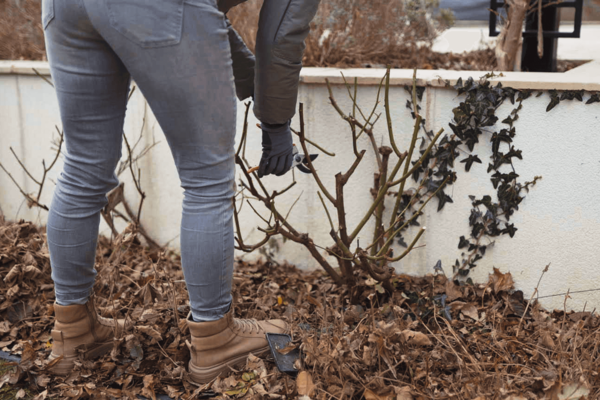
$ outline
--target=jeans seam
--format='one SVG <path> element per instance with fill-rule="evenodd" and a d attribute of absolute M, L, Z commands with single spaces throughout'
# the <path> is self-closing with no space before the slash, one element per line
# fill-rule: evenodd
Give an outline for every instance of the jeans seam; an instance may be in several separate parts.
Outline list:
<path fill-rule="evenodd" d="M 48 239 L 47 238 L 48 243 L 50 243 L 55 246 L 65 248 L 69 248 L 78 247 L 95 241 L 97 239 L 92 239 L 88 241 L 72 245 L 62 245 L 54 242 Z"/>
<path fill-rule="evenodd" d="M 227 202 L 222 202 L 220 209 L 220 216 L 221 232 L 222 240 L 221 242 L 222 246 L 221 251 L 222 255 L 221 262 L 220 286 L 220 294 L 218 300 L 220 304 L 222 302 L 224 281 L 226 272 L 226 268 L 225 261 L 226 263 L 225 250 L 225 214 L 224 209 Z M 219 313 L 223 310 L 219 309 Z M 217 311 L 214 312 L 217 313 Z"/>

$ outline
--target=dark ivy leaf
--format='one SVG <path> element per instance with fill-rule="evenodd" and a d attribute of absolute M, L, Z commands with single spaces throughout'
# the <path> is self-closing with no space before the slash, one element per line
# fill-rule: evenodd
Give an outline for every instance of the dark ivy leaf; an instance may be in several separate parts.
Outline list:
<path fill-rule="evenodd" d="M 549 92 L 551 99 L 551 100 L 546 110 L 548 112 L 554 108 L 554 107 L 560 103 L 560 99 L 557 91 L 555 90 L 550 90 Z"/>
<path fill-rule="evenodd" d="M 472 237 L 476 238 L 478 237 L 480 232 L 484 229 L 484 225 L 481 223 L 478 223 L 474 224 L 471 234 Z"/>
<path fill-rule="evenodd" d="M 593 93 L 588 100 L 587 100 L 585 104 L 590 104 L 598 102 L 600 102 L 600 93 Z"/>
<path fill-rule="evenodd" d="M 418 101 L 422 101 L 422 98 L 425 91 L 425 87 L 418 86 L 417 85 L 416 90 Z"/>
<path fill-rule="evenodd" d="M 514 227 L 514 224 L 506 224 L 506 227 L 502 231 L 503 234 L 508 233 L 511 238 L 513 238 L 515 234 L 518 229 Z"/>
<path fill-rule="evenodd" d="M 582 102 L 583 98 L 584 90 L 565 90 L 560 97 L 560 100 L 573 100 L 575 99 Z"/>
<path fill-rule="evenodd" d="M 459 249 L 466 247 L 470 244 L 469 240 L 467 239 L 463 236 L 461 236 L 459 241 L 458 248 Z"/>
<path fill-rule="evenodd" d="M 477 155 L 469 155 L 469 156 L 461 161 L 461 163 L 465 163 L 465 169 L 468 173 L 469 172 L 471 167 L 474 162 L 479 163 L 481 164 L 482 162 Z"/>
<path fill-rule="evenodd" d="M 519 90 L 519 93 L 517 99 L 518 101 L 522 101 L 525 100 L 531 96 L 533 91 L 531 90 L 525 89 L 521 89 L 523 90 Z"/>
<path fill-rule="evenodd" d="M 442 191 L 440 191 L 436 197 L 437 197 L 439 201 L 438 203 L 438 207 L 437 211 L 440 212 L 438 211 L 442 210 L 446 203 L 453 203 L 453 201 L 451 197 L 447 195 Z"/>
<path fill-rule="evenodd" d="M 435 265 L 434 268 L 435 271 L 439 271 L 443 272 L 442 264 L 441 260 L 438 260 Z"/>
<path fill-rule="evenodd" d="M 408 246 L 403 237 L 401 234 L 398 234 L 397 237 L 397 241 L 398 245 L 399 245 L 404 248 L 407 248 Z"/>
<path fill-rule="evenodd" d="M 481 211 L 475 208 L 473 208 L 472 210 L 471 208 L 471 213 L 469 219 L 469 225 L 473 227 L 476 222 L 482 215 Z M 473 200 L 474 200 L 474 196 L 468 196 Z"/>
<path fill-rule="evenodd" d="M 462 78 L 459 78 L 456 83 L 453 87 L 453 88 L 458 91 L 463 88 L 463 83 Z M 460 92 L 459 93 L 460 95 Z"/>

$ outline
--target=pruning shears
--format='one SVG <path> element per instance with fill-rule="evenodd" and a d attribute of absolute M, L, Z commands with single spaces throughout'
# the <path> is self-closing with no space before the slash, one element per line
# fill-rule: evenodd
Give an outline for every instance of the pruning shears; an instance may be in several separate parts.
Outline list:
<path fill-rule="evenodd" d="M 304 154 L 300 154 L 296 146 L 294 144 L 293 156 L 294 156 L 291 168 L 297 167 L 302 172 L 307 174 L 312 173 L 308 167 L 308 158 L 312 163 L 318 156 L 318 154 L 309 154 L 308 157 Z"/>
<path fill-rule="evenodd" d="M 318 154 L 309 154 L 307 157 L 305 154 L 301 154 L 295 144 L 293 146 L 293 159 L 292 164 L 290 170 L 296 167 L 302 172 L 307 174 L 312 173 L 308 167 L 308 160 L 313 161 L 318 157 Z M 247 172 L 252 173 L 258 170 L 258 166 L 250 168 Z"/>

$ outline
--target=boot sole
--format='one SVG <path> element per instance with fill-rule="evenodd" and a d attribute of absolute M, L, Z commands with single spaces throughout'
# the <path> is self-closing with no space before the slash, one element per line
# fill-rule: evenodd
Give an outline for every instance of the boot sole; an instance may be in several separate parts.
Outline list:
<path fill-rule="evenodd" d="M 192 380 L 197 383 L 201 384 L 205 384 L 210 382 L 222 373 L 230 371 L 230 367 L 234 368 L 242 366 L 246 361 L 250 353 L 251 353 L 258 357 L 263 356 L 269 352 L 269 346 L 265 346 L 265 347 L 255 350 L 218 364 L 208 367 L 201 368 L 196 366 L 190 361 L 189 364 L 189 372 Z"/>
<path fill-rule="evenodd" d="M 103 343 L 87 345 L 83 355 L 83 359 L 89 360 L 97 358 L 112 350 L 114 342 L 112 341 Z M 73 369 L 75 360 L 79 357 L 77 355 L 73 356 L 65 357 L 48 370 L 56 375 L 69 375 Z M 51 361 L 61 356 L 52 353 L 49 358 Z"/>

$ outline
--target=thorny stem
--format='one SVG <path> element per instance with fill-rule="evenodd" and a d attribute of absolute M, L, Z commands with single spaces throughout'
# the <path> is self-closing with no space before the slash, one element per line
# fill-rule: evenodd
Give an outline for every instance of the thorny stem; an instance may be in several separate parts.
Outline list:
<path fill-rule="evenodd" d="M 407 255 L 408 255 L 425 231 L 427 227 L 423 227 L 418 233 L 413 240 L 406 250 L 399 256 L 395 258 L 387 258 L 386 256 L 386 260 L 389 262 L 394 262 L 398 261 L 402 259 Z"/>
<path fill-rule="evenodd" d="M 325 196 L 335 205 L 335 200 L 331 194 L 327 190 L 323 184 L 315 169 L 310 157 L 306 157 L 307 164 L 313 176 L 319 187 Z M 300 129 L 299 135 L 300 141 L 304 154 L 308 155 L 309 153 L 306 145 L 305 136 L 304 116 L 303 107 L 303 103 L 300 103 L 299 107 Z"/>
<path fill-rule="evenodd" d="M 336 154 L 332 152 L 328 151 L 321 146 L 315 142 L 305 137 L 304 140 L 308 143 L 320 150 L 323 153 L 331 157 L 335 157 Z M 292 132 L 298 136 L 299 136 L 299 134 L 296 130 L 292 129 L 291 130 Z"/>
<path fill-rule="evenodd" d="M 239 245 L 239 247 L 235 247 L 239 250 L 246 252 L 251 252 L 262 246 L 267 243 L 270 238 L 274 234 L 265 231 L 266 235 L 259 243 L 251 246 L 244 245 L 243 241 L 239 221 L 238 211 L 234 199 L 232 199 L 234 211 L 234 221 L 236 229 L 237 235 L 235 238 Z"/>
<path fill-rule="evenodd" d="M 413 106 L 414 112 L 416 117 L 419 117 L 418 107 L 417 100 L 416 79 L 417 81 L 417 69 L 415 68 L 413 72 L 412 91 L 412 96 Z"/>
<path fill-rule="evenodd" d="M 385 94 L 384 101 L 386 117 L 389 137 L 390 143 L 397 157 L 401 157 L 401 153 L 397 147 L 395 141 L 391 116 L 389 100 L 389 95 L 390 77 L 391 69 L 389 65 L 387 68 L 385 88 Z M 407 166 L 410 161 L 410 156 L 412 153 L 412 151 L 409 151 L 409 156 Z"/>
<path fill-rule="evenodd" d="M 45 205 L 39 202 L 44 186 L 48 172 L 53 168 L 59 158 L 64 140 L 64 134 L 59 130 L 58 126 L 55 126 L 59 136 L 60 137 L 55 156 L 50 166 L 46 167 L 45 160 L 42 160 L 43 172 L 42 179 L 39 181 L 33 177 L 33 176 L 18 157 L 11 146 L 10 150 L 17 161 L 26 174 L 39 186 L 36 198 L 34 198 L 23 190 L 11 174 L 6 169 L 0 162 L 0 168 L 8 175 L 12 182 L 16 185 L 20 192 L 28 201 L 30 207 L 34 205 L 49 212 L 49 208 Z"/>
<path fill-rule="evenodd" d="M 336 231 L 335 230 L 332 219 L 321 194 L 320 191 L 317 191 L 317 193 L 319 197 L 325 211 L 330 224 L 330 226 L 332 231 Z"/>
<path fill-rule="evenodd" d="M 434 137 L 426 150 L 421 157 L 408 172 L 400 178 L 390 184 L 390 188 L 400 183 L 405 181 L 407 179 L 417 170 L 428 155 L 444 130 L 442 127 Z"/>
<path fill-rule="evenodd" d="M 249 102 L 245 103 L 246 108 L 245 111 L 244 123 L 242 133 L 242 137 L 241 137 L 237 152 L 236 153 L 236 157 L 238 157 L 242 149 L 242 147 L 245 142 L 247 136 L 248 124 L 248 116 L 251 103 L 252 102 Z"/>
<path fill-rule="evenodd" d="M 308 249 L 312 256 L 323 268 L 330 276 L 336 284 L 340 285 L 344 283 L 341 277 L 331 266 L 327 261 L 319 252 L 316 246 L 308 234 L 301 234 L 290 225 L 281 215 L 276 209 L 272 198 L 264 188 L 260 179 L 254 172 L 251 176 L 247 171 L 244 162 L 239 156 L 235 156 L 235 161 L 241 168 L 242 172 L 247 180 L 248 184 L 242 183 L 250 192 L 255 197 L 271 210 L 273 216 L 275 217 L 276 222 L 281 224 L 273 231 L 273 235 L 278 233 L 286 238 L 303 245 Z M 256 189 L 253 182 L 254 178 L 265 192 L 265 196 L 261 196 Z M 275 196 L 278 193 L 274 192 Z"/>
<path fill-rule="evenodd" d="M 29 177 L 31 179 L 38 185 L 41 185 L 41 183 L 33 177 L 26 167 L 23 164 L 16 154 L 14 150 L 11 145 L 9 148 L 11 152 L 21 167 Z"/>
<path fill-rule="evenodd" d="M 414 202 L 420 192 L 422 185 L 417 188 L 417 189 L 413 195 L 412 195 L 410 200 L 405 208 L 398 214 L 394 224 L 390 225 L 386 231 L 381 233 L 380 234 L 377 239 L 382 240 L 391 232 L 394 230 L 394 225 L 398 223 L 406 212 L 407 212 L 411 204 L 414 204 Z M 368 250 L 377 245 L 379 243 L 376 241 L 369 246 L 364 250 Z"/>
<path fill-rule="evenodd" d="M 375 179 L 375 191 L 378 192 L 380 188 L 384 185 L 387 180 L 387 176 L 388 164 L 389 157 L 393 150 L 391 148 L 384 146 L 379 149 L 379 151 L 382 155 L 382 167 L 379 172 L 379 179 Z M 376 244 L 371 249 L 371 256 L 375 255 L 378 250 L 377 242 L 382 242 L 380 241 L 384 238 L 380 235 L 383 230 L 382 222 L 382 218 L 384 209 L 384 202 L 381 202 L 377 208 L 375 226 L 373 238 L 373 244 Z"/>
<path fill-rule="evenodd" d="M 347 181 L 346 176 L 339 173 L 335 175 L 336 185 L 336 200 L 335 205 L 337 210 L 340 235 L 341 248 L 347 250 L 347 249 L 351 242 L 348 238 L 345 213 L 344 194 L 343 190 L 344 186 Z M 339 260 L 342 271 L 347 284 L 351 287 L 352 286 L 353 276 L 352 267 L 351 263 L 346 260 Z M 348 172 L 347 174 L 348 178 L 356 168 L 356 167 L 362 158 L 362 155 L 356 159 L 354 164 Z M 335 234 L 335 230 L 332 229 L 332 233 Z M 348 253 L 350 253 L 348 249 Z"/>
<path fill-rule="evenodd" d="M 138 210 L 137 216 L 134 216 L 136 224 L 139 225 L 140 223 L 140 219 L 142 206 L 146 196 L 144 192 L 143 192 L 141 188 L 141 184 L 139 181 L 140 177 L 140 173 L 138 168 L 138 175 L 137 179 L 133 168 L 132 155 L 132 151 L 127 138 L 125 134 L 123 134 L 124 141 L 126 145 L 128 151 L 129 159 L 129 167 L 134 184 L 137 190 L 141 197 L 139 205 Z"/>
<path fill-rule="evenodd" d="M 422 210 L 447 182 L 450 176 L 439 187 L 398 230 L 395 226 L 402 217 L 397 214 L 406 181 L 426 160 L 444 130 L 440 130 L 432 139 L 427 148 L 414 165 L 410 163 L 416 144 L 422 120 L 417 110 L 414 130 L 409 151 L 402 153 L 396 147 L 391 118 L 389 95 L 390 68 L 379 84 L 377 104 L 385 81 L 385 97 L 388 132 L 392 147 L 378 147 L 372 129 L 374 125 L 371 120 L 375 114 L 377 103 L 367 119 L 357 103 L 358 81 L 354 80 L 354 89 L 344 80 L 352 105 L 351 115 L 344 114 L 334 99 L 330 83 L 326 80 L 332 106 L 344 120 L 348 122 L 352 131 L 353 151 L 356 157 L 352 165 L 345 174 L 339 173 L 335 175 L 336 188 L 335 197 L 328 191 L 317 173 L 311 160 L 307 160 L 307 166 L 311 172 L 319 188 L 317 192 L 331 228 L 330 235 L 336 245 L 325 249 L 312 241 L 308 234 L 300 233 L 293 228 L 288 221 L 289 212 L 284 219 L 275 206 L 274 198 L 290 189 L 293 184 L 280 192 L 275 191 L 270 195 L 255 173 L 249 174 L 244 167 L 244 160 L 238 155 L 245 144 L 245 132 L 236 156 L 236 163 L 241 166 L 247 182 L 241 181 L 244 188 L 248 189 L 254 198 L 262 202 L 271 212 L 271 217 L 267 223 L 268 230 L 258 228 L 267 235 L 258 245 L 265 242 L 271 236 L 279 234 L 306 247 L 314 258 L 327 272 L 337 284 L 347 283 L 352 294 L 353 276 L 353 267 L 360 268 L 382 283 L 386 290 L 393 290 L 390 280 L 393 269 L 387 266 L 388 262 L 398 261 L 414 249 L 424 232 L 424 228 L 414 237 L 409 247 L 399 256 L 394 258 L 390 246 L 395 236 L 410 223 L 421 214 Z M 379 168 L 379 174 L 375 183 L 374 200 L 366 214 L 350 234 L 347 231 L 344 198 L 344 187 L 361 162 L 366 151 L 358 151 L 357 140 L 364 131 L 368 135 L 376 155 Z M 401 188 L 391 220 L 389 229 L 385 230 L 382 222 L 385 198 L 390 188 L 401 183 Z M 349 248 L 369 220 L 375 216 L 376 227 L 373 238 L 373 243 L 364 250 L 358 245 L 353 253 Z M 298 135 L 303 152 L 308 155 L 307 142 L 325 152 L 323 148 L 306 139 L 304 121 L 303 104 L 299 104 L 300 130 L 294 134 Z M 323 249 L 338 259 L 341 275 L 335 271 L 317 250 Z M 242 249 L 251 249 L 243 244 L 237 207 L 235 209 L 236 239 Z M 337 227 L 334 222 L 325 202 L 326 197 L 337 210 Z M 399 157 L 392 169 L 388 174 L 389 158 L 392 152 Z M 413 102 L 416 106 L 416 71 L 413 75 Z M 356 120 L 358 114 L 367 121 L 364 124 Z M 396 179 L 404 162 L 401 178 Z M 265 195 L 260 195 L 257 190 L 259 185 Z M 265 220 L 251 204 L 252 210 Z M 356 126 L 361 128 L 360 134 L 356 134 Z M 275 221 L 275 226 L 270 225 L 272 217 Z M 371 250 L 371 257 L 366 251 Z"/>
<path fill-rule="evenodd" d="M 357 140 L 359 138 L 363 131 L 366 133 L 370 140 L 374 150 L 379 168 L 381 165 L 381 159 L 379 154 L 377 151 L 377 145 L 375 141 L 372 129 L 368 128 L 369 122 L 370 124 L 370 119 L 373 115 L 375 111 L 377 104 L 375 106 L 369 118 L 364 125 L 352 117 L 345 114 L 340 108 L 334 98 L 332 91 L 331 86 L 328 80 L 326 78 L 326 83 L 328 88 L 331 104 L 341 117 L 343 119 L 349 123 L 351 127 L 355 125 L 361 128 L 361 132 L 355 136 Z M 354 99 L 353 101 L 354 105 L 356 102 Z"/>
<path fill-rule="evenodd" d="M 0 163 L 0 167 L 9 177 L 17 187 L 22 195 L 32 204 L 37 206 L 47 211 L 49 210 L 47 206 L 40 204 L 37 200 L 33 199 L 30 195 L 24 192 L 24 191 L 10 173 L 6 170 L 4 166 Z"/>
<path fill-rule="evenodd" d="M 417 116 L 415 123 L 413 134 L 407 156 L 405 165 L 404 170 L 401 181 L 401 185 L 398 192 L 398 196 L 392 212 L 391 218 L 392 222 L 399 208 L 401 199 L 404 189 L 406 180 L 409 175 L 407 175 L 410 168 L 410 162 L 415 148 L 419 130 L 420 126 L 421 117 Z M 423 159 L 423 157 L 420 158 Z"/>
<path fill-rule="evenodd" d="M 373 123 L 370 123 L 371 119 L 373 116 L 380 102 L 379 98 L 380 98 L 381 91 L 385 77 L 382 77 L 382 78 L 379 84 L 375 104 L 370 114 L 360 132 L 358 133 L 357 138 L 360 138 L 361 135 L 366 129 L 369 125 L 374 126 L 374 125 L 378 120 L 381 114 L 378 114 L 377 118 L 376 119 Z"/>
<path fill-rule="evenodd" d="M 45 76 L 40 73 L 37 69 L 33 68 L 32 69 L 36 75 L 42 79 L 52 87 L 54 87 L 54 84 Z"/>
<path fill-rule="evenodd" d="M 287 221 L 291 212 L 295 206 L 297 204 L 303 193 L 303 190 L 298 196 L 288 211 L 288 212 L 285 217 L 285 221 Z"/>
<path fill-rule="evenodd" d="M 352 242 L 354 240 L 371 217 L 378 205 L 384 198 L 390 186 L 391 181 L 393 180 L 399 169 L 405 157 L 399 159 L 396 165 L 392 171 L 388 180 L 380 189 L 378 194 L 376 198 L 363 218 L 359 223 L 350 236 L 348 241 Z"/>
<path fill-rule="evenodd" d="M 433 197 L 437 195 L 437 194 L 446 184 L 450 177 L 447 177 L 437 189 L 435 192 L 431 194 L 428 198 L 414 214 L 410 218 L 406 220 L 404 224 L 393 232 L 388 238 L 386 242 L 382 248 L 377 255 L 377 257 L 383 257 L 383 256 L 391 244 L 395 236 L 400 233 L 403 229 L 419 215 L 420 215 L 424 208 Z M 395 221 L 391 225 L 393 228 Z"/>

